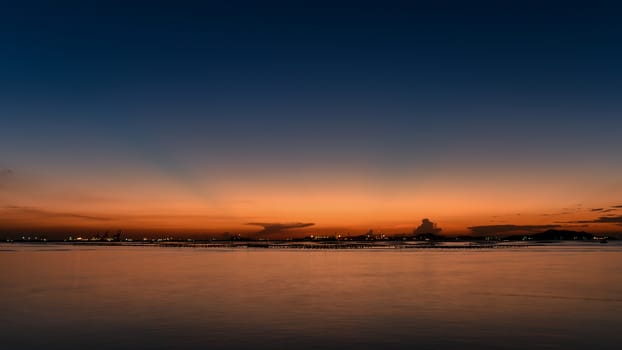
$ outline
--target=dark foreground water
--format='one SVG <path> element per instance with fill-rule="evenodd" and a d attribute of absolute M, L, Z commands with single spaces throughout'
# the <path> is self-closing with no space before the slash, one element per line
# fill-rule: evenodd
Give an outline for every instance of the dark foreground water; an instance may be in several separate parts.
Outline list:
<path fill-rule="evenodd" d="M 338 349 L 619 349 L 622 345 L 622 246 L 593 244 L 584 246 L 558 244 L 516 249 L 461 250 L 381 250 L 331 251 L 133 247 L 100 247 L 0 245 L 0 349 Z"/>

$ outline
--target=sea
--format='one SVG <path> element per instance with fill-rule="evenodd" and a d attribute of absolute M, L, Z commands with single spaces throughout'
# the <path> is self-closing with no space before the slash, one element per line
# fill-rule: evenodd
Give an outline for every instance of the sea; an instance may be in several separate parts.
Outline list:
<path fill-rule="evenodd" d="M 622 345 L 622 245 L 613 241 L 607 244 L 589 243 L 553 243 L 501 249 L 493 247 L 478 249 L 403 249 L 392 247 L 377 249 L 295 249 L 221 248 L 142 246 L 102 246 L 51 244 L 0 244 L 0 349 L 423 349 L 620 349 Z"/>

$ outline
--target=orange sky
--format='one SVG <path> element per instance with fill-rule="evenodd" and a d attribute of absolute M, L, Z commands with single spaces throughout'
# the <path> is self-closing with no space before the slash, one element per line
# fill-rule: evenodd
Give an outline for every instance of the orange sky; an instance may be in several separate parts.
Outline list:
<path fill-rule="evenodd" d="M 430 218 L 447 234 L 470 233 L 468 227 L 492 225 L 559 225 L 563 228 L 592 231 L 622 231 L 618 223 L 588 223 L 602 217 L 616 218 L 622 215 L 621 201 L 622 195 L 616 188 L 616 180 L 585 183 L 581 175 L 559 178 L 555 174 L 534 176 L 495 173 L 487 178 L 468 174 L 427 177 L 406 176 L 387 178 L 375 172 L 361 173 L 308 171 L 304 173 L 258 174 L 235 173 L 227 176 L 219 175 L 203 180 L 199 173 L 180 179 L 137 167 L 116 175 L 112 172 L 92 174 L 78 173 L 45 174 L 18 170 L 4 171 L 0 191 L 0 229 L 12 232 L 23 230 L 83 232 L 110 231 L 174 233 L 185 234 L 232 232 L 248 233 L 261 229 L 246 223 L 253 222 L 282 223 L 298 222 L 315 223 L 313 227 L 295 230 L 291 233 L 338 232 L 357 234 L 370 229 L 391 233 L 410 232 L 420 224 L 422 218 Z"/>

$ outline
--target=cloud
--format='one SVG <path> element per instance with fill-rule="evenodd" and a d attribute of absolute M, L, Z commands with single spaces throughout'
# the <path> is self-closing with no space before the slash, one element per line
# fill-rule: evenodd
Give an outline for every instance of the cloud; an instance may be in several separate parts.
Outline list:
<path fill-rule="evenodd" d="M 285 230 L 301 228 L 313 226 L 315 223 L 303 223 L 299 222 L 291 223 L 272 223 L 254 222 L 246 223 L 246 225 L 257 226 L 263 227 L 263 230 L 257 232 L 256 235 L 271 235 L 285 231 Z"/>
<path fill-rule="evenodd" d="M 583 220 L 568 222 L 569 223 L 577 223 L 581 224 L 586 223 L 607 223 L 622 224 L 622 215 L 616 215 L 612 216 L 602 216 L 592 220 Z"/>
<path fill-rule="evenodd" d="M 10 169 L 0 169 L 0 188 L 4 186 L 14 175 L 14 171 Z"/>
<path fill-rule="evenodd" d="M 436 223 L 432 222 L 429 219 L 425 218 L 422 221 L 421 225 L 417 227 L 414 231 L 415 236 L 416 235 L 421 234 L 436 234 L 440 233 L 441 229 L 437 227 Z"/>
<path fill-rule="evenodd" d="M 516 225 L 508 224 L 506 225 L 490 225 L 476 226 L 468 227 L 474 234 L 479 235 L 484 235 L 504 233 L 512 232 L 517 231 L 526 231 L 530 232 L 543 230 L 550 229 L 559 228 L 561 225 Z"/>
<path fill-rule="evenodd" d="M 611 206 L 611 208 L 622 208 L 622 205 L 613 205 L 615 206 Z"/>
<path fill-rule="evenodd" d="M 570 211 L 566 210 L 564 211 L 553 213 L 549 213 L 539 214 L 542 216 L 556 216 L 565 215 L 574 214 L 575 211 Z"/>
<path fill-rule="evenodd" d="M 603 208 L 592 208 L 594 209 L 590 209 L 590 211 L 595 212 L 602 211 L 605 209 Z"/>
<path fill-rule="evenodd" d="M 47 218 L 74 218 L 86 220 L 99 221 L 107 221 L 112 220 L 111 218 L 98 216 L 86 215 L 77 213 L 65 212 L 58 212 L 50 211 L 32 207 L 10 205 L 2 207 L 3 208 L 9 210 L 14 213 L 19 213 L 36 216 Z"/>

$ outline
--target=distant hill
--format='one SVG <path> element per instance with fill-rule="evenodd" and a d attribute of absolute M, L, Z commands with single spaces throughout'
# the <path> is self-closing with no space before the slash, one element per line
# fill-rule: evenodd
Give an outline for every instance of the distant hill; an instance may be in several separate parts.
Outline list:
<path fill-rule="evenodd" d="M 533 234 L 515 235 L 509 236 L 505 239 L 512 240 L 523 240 L 527 238 L 531 240 L 593 240 L 596 235 L 586 232 L 582 231 L 560 230 L 550 229 L 543 232 Z"/>

